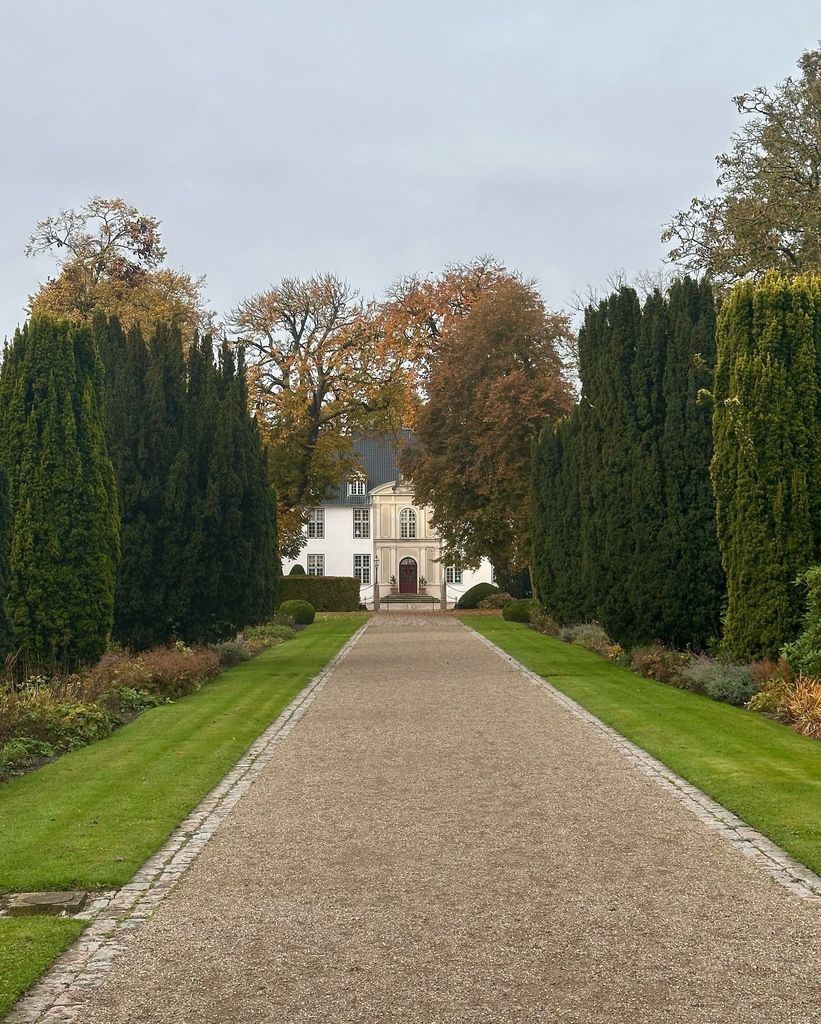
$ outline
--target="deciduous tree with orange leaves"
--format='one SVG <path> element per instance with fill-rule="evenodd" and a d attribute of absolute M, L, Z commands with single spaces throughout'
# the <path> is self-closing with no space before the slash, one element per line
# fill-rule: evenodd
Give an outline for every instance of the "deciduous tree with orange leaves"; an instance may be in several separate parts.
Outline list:
<path fill-rule="evenodd" d="M 533 443 L 544 424 L 555 422 L 573 406 L 573 392 L 563 354 L 572 344 L 572 330 L 567 316 L 549 311 L 534 284 L 495 265 L 490 279 L 470 295 L 468 308 L 442 321 L 429 352 L 429 366 L 424 383 L 425 397 L 416 416 L 416 443 L 403 454 L 404 471 L 412 480 L 417 500 L 433 508 L 432 522 L 441 534 L 446 549 L 464 566 L 476 566 L 483 556 L 491 558 L 503 586 L 512 574 L 530 566 L 530 480 Z"/>
<path fill-rule="evenodd" d="M 319 274 L 305 280 L 288 278 L 266 291 L 246 299 L 232 313 L 229 322 L 249 361 L 251 390 L 268 439 L 272 480 L 277 491 L 280 552 L 295 558 L 303 543 L 302 528 L 307 509 L 319 503 L 328 489 L 356 468 L 351 445 L 352 431 L 390 429 L 399 425 L 409 370 L 407 360 L 386 337 L 376 306 L 366 304 L 348 283 L 331 274 Z"/>

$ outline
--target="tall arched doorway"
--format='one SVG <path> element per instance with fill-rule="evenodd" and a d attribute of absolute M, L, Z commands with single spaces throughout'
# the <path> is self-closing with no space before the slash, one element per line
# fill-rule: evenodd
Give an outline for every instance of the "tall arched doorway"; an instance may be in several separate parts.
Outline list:
<path fill-rule="evenodd" d="M 412 557 L 404 557 L 399 564 L 399 593 L 415 594 L 418 592 L 417 567 L 417 563 Z"/>

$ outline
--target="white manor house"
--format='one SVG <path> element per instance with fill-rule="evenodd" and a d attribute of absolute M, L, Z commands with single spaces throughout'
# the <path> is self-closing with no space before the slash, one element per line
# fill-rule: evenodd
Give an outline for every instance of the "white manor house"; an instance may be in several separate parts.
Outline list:
<path fill-rule="evenodd" d="M 411 485 L 402 479 L 397 460 L 397 445 L 412 438 L 410 430 L 403 430 L 399 438 L 392 434 L 356 434 L 352 440 L 362 472 L 331 491 L 321 505 L 310 511 L 306 531 L 306 544 L 297 559 L 283 560 L 283 571 L 286 575 L 295 564 L 300 564 L 310 576 L 354 576 L 360 580 L 360 602 L 373 608 L 376 585 L 379 604 L 394 593 L 409 599 L 424 594 L 435 599 L 441 607 L 451 607 L 467 589 L 480 582 L 492 582 L 493 570 L 489 561 L 484 560 L 476 572 L 447 565 L 440 538 L 430 524 L 430 508 L 415 504 Z"/>

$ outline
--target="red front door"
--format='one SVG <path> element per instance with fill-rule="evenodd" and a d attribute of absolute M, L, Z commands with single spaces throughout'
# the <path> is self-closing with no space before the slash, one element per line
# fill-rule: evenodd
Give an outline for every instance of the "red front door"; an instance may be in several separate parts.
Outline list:
<path fill-rule="evenodd" d="M 399 564 L 399 593 L 417 594 L 417 563 L 413 558 L 407 557 L 401 560 Z"/>

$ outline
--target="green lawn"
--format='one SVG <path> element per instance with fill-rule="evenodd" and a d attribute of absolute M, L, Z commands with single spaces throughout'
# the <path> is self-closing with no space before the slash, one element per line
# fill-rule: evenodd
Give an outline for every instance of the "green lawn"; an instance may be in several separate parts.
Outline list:
<path fill-rule="evenodd" d="M 462 620 L 622 734 L 773 840 L 814 871 L 821 872 L 821 745 L 757 714 L 643 678 L 584 649 L 541 634 L 524 625 L 489 617 L 459 616 Z"/>
<path fill-rule="evenodd" d="M 265 651 L 255 659 L 228 670 L 191 697 L 149 711 L 108 738 L 65 756 L 38 770 L 0 786 L 0 892 L 117 887 L 124 884 L 241 756 L 244 751 L 365 621 L 365 615 L 321 616 L 294 639 Z M 82 921 L 38 918 L 34 919 L 0 919 L 0 1016 L 36 980 L 49 964 L 83 929 Z"/>
<path fill-rule="evenodd" d="M 4 1016 L 19 997 L 43 972 L 51 962 L 81 934 L 86 923 L 69 919 L 35 917 L 31 918 L 0 918 L 0 1017 Z"/>

